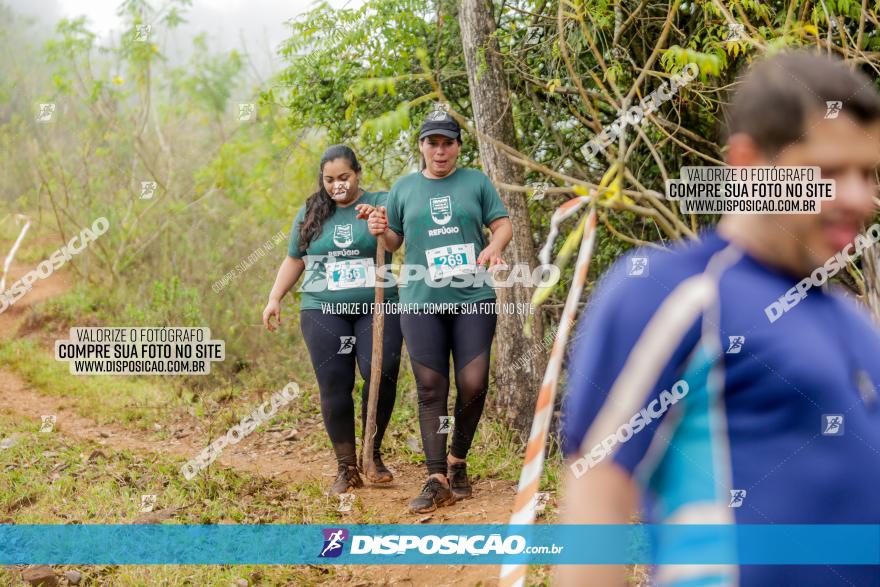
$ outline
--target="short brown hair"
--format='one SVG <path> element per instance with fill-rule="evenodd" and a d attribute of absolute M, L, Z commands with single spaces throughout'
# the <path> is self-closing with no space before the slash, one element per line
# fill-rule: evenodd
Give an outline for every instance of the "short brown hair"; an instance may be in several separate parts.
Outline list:
<path fill-rule="evenodd" d="M 766 156 L 775 156 L 786 146 L 798 141 L 804 136 L 807 117 L 819 111 L 824 115 L 827 101 L 838 101 L 842 103 L 841 112 L 863 123 L 880 119 L 880 95 L 868 77 L 863 72 L 850 70 L 842 61 L 802 51 L 792 51 L 778 54 L 756 63 L 740 78 L 732 101 L 727 110 L 727 137 L 736 133 L 748 134 Z"/>

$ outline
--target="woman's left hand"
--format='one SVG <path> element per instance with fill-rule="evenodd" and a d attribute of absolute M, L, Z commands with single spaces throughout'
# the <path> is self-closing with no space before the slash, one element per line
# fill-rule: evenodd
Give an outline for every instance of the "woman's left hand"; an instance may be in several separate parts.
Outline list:
<path fill-rule="evenodd" d="M 477 264 L 480 266 L 484 266 L 487 262 L 490 268 L 497 265 L 506 265 L 500 255 L 501 253 L 490 243 L 487 247 L 482 250 L 477 259 Z"/>
<path fill-rule="evenodd" d="M 356 217 L 357 219 L 368 220 L 369 216 L 377 208 L 369 204 L 359 204 L 355 206 L 355 209 L 358 213 Z"/>

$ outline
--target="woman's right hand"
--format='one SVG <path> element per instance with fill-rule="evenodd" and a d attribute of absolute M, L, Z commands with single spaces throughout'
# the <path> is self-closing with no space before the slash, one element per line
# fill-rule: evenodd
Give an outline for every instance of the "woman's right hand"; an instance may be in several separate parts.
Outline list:
<path fill-rule="evenodd" d="M 274 332 L 281 323 L 280 302 L 271 298 L 263 311 L 262 319 L 265 326 L 270 332 Z M 277 321 L 279 325 L 275 325 L 272 321 L 273 316 Z"/>
<path fill-rule="evenodd" d="M 368 220 L 368 228 L 371 234 L 377 237 L 384 235 L 388 227 L 387 216 L 387 212 L 385 206 L 378 206 L 370 214 Z"/>

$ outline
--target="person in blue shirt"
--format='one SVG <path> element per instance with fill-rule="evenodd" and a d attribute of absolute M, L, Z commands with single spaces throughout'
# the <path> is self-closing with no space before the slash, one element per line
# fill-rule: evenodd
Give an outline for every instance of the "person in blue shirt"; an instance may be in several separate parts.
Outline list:
<path fill-rule="evenodd" d="M 561 430 L 567 465 L 563 523 L 626 524 L 637 515 L 645 522 L 679 524 L 880 524 L 880 411 L 877 394 L 880 381 L 880 331 L 867 310 L 853 297 L 821 283 L 855 252 L 868 253 L 880 237 L 880 226 L 874 225 L 877 166 L 880 161 L 880 97 L 868 78 L 837 61 L 801 52 L 785 52 L 756 63 L 741 80 L 727 113 L 726 162 L 732 166 L 817 166 L 824 179 L 835 179 L 836 198 L 822 201 L 818 214 L 725 214 L 716 228 L 669 250 L 639 249 L 617 261 L 604 277 L 583 316 L 569 360 Z M 665 586 L 704 585 L 781 586 L 880 585 L 880 567 L 811 565 L 668 565 L 655 568 L 656 584 Z M 626 585 L 623 566 L 567 566 L 559 568 L 560 585 Z M 673 553 L 688 546 L 661 542 L 658 553 Z M 829 103 L 840 107 L 829 117 Z"/>

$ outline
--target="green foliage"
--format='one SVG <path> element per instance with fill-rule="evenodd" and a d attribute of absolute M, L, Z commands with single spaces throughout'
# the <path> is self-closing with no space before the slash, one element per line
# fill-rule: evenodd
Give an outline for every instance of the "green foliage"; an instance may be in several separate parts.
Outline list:
<path fill-rule="evenodd" d="M 240 54 L 234 50 L 224 56 L 215 56 L 210 53 L 207 43 L 207 33 L 201 33 L 194 38 L 194 53 L 191 59 L 190 70 L 194 75 L 182 79 L 181 88 L 199 105 L 204 106 L 209 113 L 216 115 L 226 112 L 232 92 L 243 69 L 244 63 Z"/>
<path fill-rule="evenodd" d="M 153 282 L 150 294 L 146 299 L 141 298 L 132 300 L 125 308 L 125 314 L 134 325 L 153 326 L 200 326 L 206 323 L 201 312 L 200 295 L 196 289 L 183 286 L 178 276 L 172 276 L 167 282 L 157 281 Z"/>
<path fill-rule="evenodd" d="M 398 105 L 397 109 L 385 113 L 377 117 L 364 122 L 361 128 L 361 135 L 368 140 L 380 140 L 385 137 L 394 136 L 410 127 L 410 119 L 409 104 L 404 102 Z"/>
<path fill-rule="evenodd" d="M 291 35 L 280 51 L 289 64 L 274 87 L 263 93 L 263 100 L 280 102 L 289 112 L 288 123 L 295 128 L 322 127 L 331 143 L 349 143 L 356 150 L 365 168 L 372 171 L 383 185 L 389 185 L 401 174 L 411 169 L 416 149 L 412 131 L 433 107 L 434 91 L 427 79 L 438 73 L 441 79 L 448 80 L 443 89 L 452 104 L 459 107 L 469 100 L 466 83 L 462 76 L 464 65 L 456 23 L 457 3 L 447 0 L 438 3 L 443 16 L 443 27 L 437 27 L 435 7 L 417 0 L 373 0 L 356 9 L 333 10 L 323 2 L 291 22 Z M 474 145 L 468 145 L 463 153 L 463 163 L 475 158 Z"/>
<path fill-rule="evenodd" d="M 674 45 L 667 49 L 661 58 L 661 63 L 667 72 L 672 73 L 680 72 L 683 68 L 692 63 L 698 67 L 702 78 L 707 79 L 711 76 L 717 76 L 721 74 L 722 69 L 727 63 L 726 54 L 722 50 L 714 54 L 706 53 Z"/>

